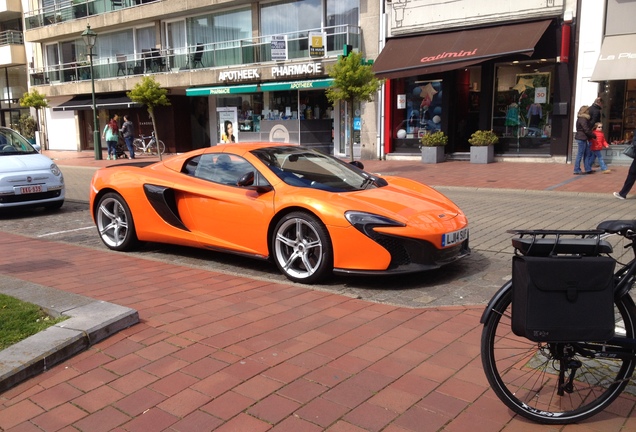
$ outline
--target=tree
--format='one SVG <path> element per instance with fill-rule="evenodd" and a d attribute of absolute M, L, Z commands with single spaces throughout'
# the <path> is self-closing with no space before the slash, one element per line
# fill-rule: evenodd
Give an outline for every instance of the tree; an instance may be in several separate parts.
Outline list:
<path fill-rule="evenodd" d="M 341 56 L 336 64 L 329 69 L 329 76 L 333 78 L 334 82 L 326 91 L 326 96 L 332 103 L 336 101 L 347 101 L 349 112 L 349 120 L 347 127 L 350 133 L 348 135 L 350 155 L 351 160 L 354 160 L 353 149 L 352 124 L 353 120 L 352 112 L 355 102 L 370 102 L 379 89 L 382 82 L 376 78 L 372 70 L 372 66 L 364 60 L 361 53 L 351 52 L 346 56 Z"/>
<path fill-rule="evenodd" d="M 35 88 L 30 92 L 26 92 L 19 100 L 19 104 L 24 107 L 28 107 L 36 109 L 36 115 L 38 130 L 43 130 L 45 129 L 40 127 L 40 109 L 44 108 L 49 107 L 48 102 L 43 94 L 39 93 Z M 40 144 L 42 149 L 46 149 L 46 144 L 45 133 L 44 136 L 40 135 Z"/>
<path fill-rule="evenodd" d="M 167 96 L 168 91 L 160 87 L 153 77 L 147 76 L 143 77 L 141 82 L 137 83 L 127 94 L 131 101 L 142 104 L 146 106 L 155 132 L 155 139 L 158 144 L 159 141 L 159 136 L 157 131 L 156 122 L 154 111 L 157 106 L 169 106 L 171 104 Z M 158 145 L 157 146 L 160 160 L 162 160 L 161 152 Z"/>

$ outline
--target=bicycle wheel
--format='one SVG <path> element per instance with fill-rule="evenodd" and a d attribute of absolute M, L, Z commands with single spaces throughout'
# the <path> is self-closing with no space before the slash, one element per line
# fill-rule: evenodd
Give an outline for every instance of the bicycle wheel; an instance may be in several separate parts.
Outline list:
<path fill-rule="evenodd" d="M 144 145 L 144 141 L 141 139 L 138 138 L 133 141 L 133 145 L 136 153 L 142 153 L 142 155 L 145 151 Z"/>
<path fill-rule="evenodd" d="M 149 145 L 148 149 L 151 154 L 154 155 L 158 155 L 157 148 L 157 141 L 153 140 Z M 160 140 L 158 142 L 159 144 L 159 148 L 162 154 L 166 153 L 165 152 L 165 144 Z"/>
<path fill-rule="evenodd" d="M 482 362 L 487 379 L 498 398 L 514 412 L 533 421 L 546 424 L 566 424 L 581 421 L 605 409 L 626 387 L 636 364 L 633 359 L 605 358 L 593 358 L 595 354 L 603 351 L 603 345 L 594 343 L 539 343 L 514 335 L 511 329 L 511 306 L 512 290 L 509 290 L 495 305 L 483 329 L 481 343 Z M 633 302 L 626 296 L 615 302 L 616 335 L 633 338 L 635 333 L 636 309 Z"/>

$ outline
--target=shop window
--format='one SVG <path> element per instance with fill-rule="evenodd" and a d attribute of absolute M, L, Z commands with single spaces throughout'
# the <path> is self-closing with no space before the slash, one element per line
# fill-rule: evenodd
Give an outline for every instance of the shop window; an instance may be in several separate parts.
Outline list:
<path fill-rule="evenodd" d="M 605 86 L 608 95 L 607 99 L 609 103 L 609 119 L 602 118 L 604 125 L 604 130 L 608 130 L 608 141 L 612 144 L 625 144 L 630 143 L 636 129 L 636 80 L 618 80 L 614 81 L 608 81 Z"/>
<path fill-rule="evenodd" d="M 497 69 L 494 108 L 492 119 L 492 130 L 501 138 L 496 148 L 496 153 L 512 153 L 549 154 L 550 148 L 552 106 L 552 79 L 554 66 L 548 61 L 534 61 L 521 64 L 517 63 L 497 65 Z"/>
<path fill-rule="evenodd" d="M 420 80 L 413 78 L 403 80 L 403 90 L 398 90 L 398 101 L 392 133 L 396 149 L 403 147 L 409 148 L 418 147 L 422 135 L 441 130 L 442 116 L 442 80 Z"/>

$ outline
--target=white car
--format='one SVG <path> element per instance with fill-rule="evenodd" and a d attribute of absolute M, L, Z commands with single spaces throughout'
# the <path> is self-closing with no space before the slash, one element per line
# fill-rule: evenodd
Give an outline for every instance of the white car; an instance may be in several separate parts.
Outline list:
<path fill-rule="evenodd" d="M 0 127 L 0 209 L 20 207 L 44 207 L 54 209 L 60 208 L 63 204 L 65 196 L 65 187 L 63 175 L 58 166 L 49 158 L 39 153 L 27 140 L 14 130 L 8 128 Z"/>

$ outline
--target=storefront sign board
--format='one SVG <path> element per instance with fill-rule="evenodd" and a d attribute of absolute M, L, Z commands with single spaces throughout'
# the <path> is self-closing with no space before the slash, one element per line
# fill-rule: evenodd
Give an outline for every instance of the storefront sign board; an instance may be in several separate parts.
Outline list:
<path fill-rule="evenodd" d="M 272 60 L 276 61 L 287 60 L 288 58 L 287 39 L 287 35 L 273 35 L 271 41 L 271 56 Z"/>

